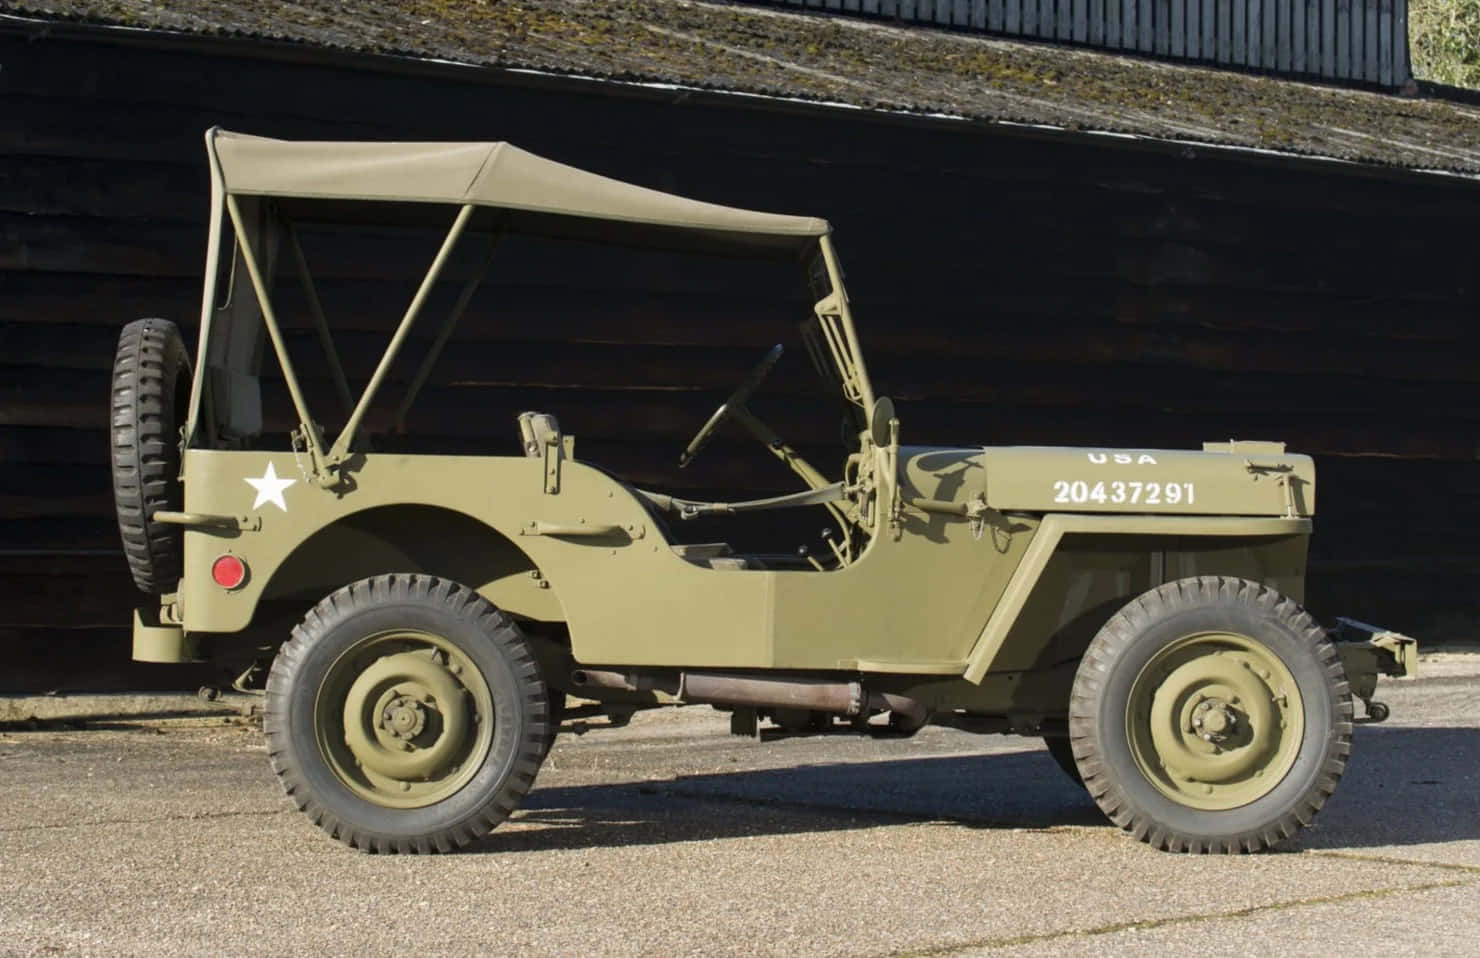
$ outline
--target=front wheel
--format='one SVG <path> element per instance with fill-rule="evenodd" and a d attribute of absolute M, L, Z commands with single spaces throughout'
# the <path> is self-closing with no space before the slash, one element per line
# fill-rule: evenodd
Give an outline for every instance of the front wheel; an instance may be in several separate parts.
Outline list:
<path fill-rule="evenodd" d="M 275 659 L 268 678 L 264 722 L 272 765 L 287 793 L 318 827 L 350 846 L 373 852 L 425 853 L 447 851 L 485 835 L 512 812 L 530 788 L 546 750 L 549 710 L 547 691 L 530 647 L 514 623 L 469 589 L 443 579 L 410 574 L 380 576 L 355 582 L 328 597 L 311 610 Z"/>
<path fill-rule="evenodd" d="M 1227 853 L 1260 851 L 1284 840 L 1309 823 L 1336 786 L 1350 754 L 1353 704 L 1338 653 L 1310 616 L 1288 597 L 1251 581 L 1224 577 L 1200 577 L 1167 583 L 1133 600 L 1103 627 L 1088 648 L 1076 674 L 1070 706 L 1070 741 L 1086 786 L 1108 818 L 1140 839 L 1165 850 Z"/>

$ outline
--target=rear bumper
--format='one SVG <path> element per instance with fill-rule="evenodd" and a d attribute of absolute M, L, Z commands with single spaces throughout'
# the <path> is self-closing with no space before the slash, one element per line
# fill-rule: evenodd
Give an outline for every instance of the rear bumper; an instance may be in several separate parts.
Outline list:
<path fill-rule="evenodd" d="M 133 643 L 132 658 L 137 661 L 155 663 L 186 663 L 198 661 L 198 650 L 195 638 L 187 634 L 180 624 L 162 621 L 159 607 L 135 610 L 133 620 Z"/>

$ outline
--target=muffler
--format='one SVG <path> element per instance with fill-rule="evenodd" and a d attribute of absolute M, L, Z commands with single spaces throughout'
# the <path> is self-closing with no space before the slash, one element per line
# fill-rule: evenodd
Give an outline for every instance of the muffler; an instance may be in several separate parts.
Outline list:
<path fill-rule="evenodd" d="M 904 732 L 914 732 L 928 722 L 929 711 L 918 700 L 894 693 L 867 690 L 860 681 L 841 681 L 803 676 L 769 677 L 719 672 L 671 672 L 640 670 L 623 671 L 590 669 L 576 669 L 571 676 L 576 688 L 601 688 L 625 691 L 653 691 L 665 693 L 686 703 L 722 705 L 739 707 L 813 710 L 850 717 L 865 715 L 878 711 L 890 711 L 894 728 Z"/>

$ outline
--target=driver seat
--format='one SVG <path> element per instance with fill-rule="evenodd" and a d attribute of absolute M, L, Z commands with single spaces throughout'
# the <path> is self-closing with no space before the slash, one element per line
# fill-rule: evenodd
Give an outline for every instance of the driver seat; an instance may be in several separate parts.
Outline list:
<path fill-rule="evenodd" d="M 559 423 L 554 414 L 526 411 L 517 416 L 522 448 L 527 458 L 542 458 L 547 446 L 555 446 L 557 456 L 564 456 Z M 753 567 L 744 556 L 736 556 L 728 543 L 672 544 L 671 548 L 677 556 L 702 567 L 723 570 L 741 570 Z M 627 483 L 608 473 L 611 478 L 624 486 L 643 504 L 666 539 L 671 538 L 668 525 L 646 497 L 637 492 Z"/>

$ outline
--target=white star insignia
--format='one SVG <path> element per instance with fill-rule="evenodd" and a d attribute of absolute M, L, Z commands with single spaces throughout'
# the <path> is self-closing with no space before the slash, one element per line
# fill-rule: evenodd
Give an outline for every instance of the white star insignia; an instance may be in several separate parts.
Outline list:
<path fill-rule="evenodd" d="M 285 489 L 295 484 L 298 480 L 277 478 L 273 464 L 269 462 L 262 478 L 247 478 L 243 480 L 256 490 L 256 497 L 251 509 L 258 509 L 269 501 L 285 512 L 287 511 L 283 493 Z"/>

